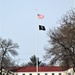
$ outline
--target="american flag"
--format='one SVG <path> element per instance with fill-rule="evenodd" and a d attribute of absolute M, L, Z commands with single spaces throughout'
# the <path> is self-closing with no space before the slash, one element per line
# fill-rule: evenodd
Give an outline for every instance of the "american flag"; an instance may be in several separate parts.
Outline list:
<path fill-rule="evenodd" d="M 44 17 L 44 15 L 42 14 L 36 14 L 38 15 L 38 19 L 43 19 Z"/>

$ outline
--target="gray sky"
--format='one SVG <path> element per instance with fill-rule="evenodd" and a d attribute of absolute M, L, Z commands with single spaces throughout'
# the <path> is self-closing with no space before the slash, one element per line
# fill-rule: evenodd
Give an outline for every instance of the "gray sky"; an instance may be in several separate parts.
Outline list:
<path fill-rule="evenodd" d="M 74 0 L 0 0 L 0 37 L 4 39 L 11 39 L 15 42 L 18 43 L 19 47 L 19 49 L 17 50 L 19 54 L 18 57 L 14 57 L 14 60 L 16 60 L 18 64 L 25 63 L 26 63 L 30 60 L 29 59 L 32 55 L 36 55 L 36 49 L 38 48 L 38 57 L 41 59 L 39 60 L 43 60 L 43 56 L 45 53 L 44 47 L 48 45 L 48 39 L 49 39 L 47 35 L 48 30 L 50 29 L 57 28 L 55 27 L 59 26 L 58 22 L 64 14 L 66 14 L 67 10 L 68 12 L 69 10 L 74 8 Z M 45 26 L 46 27 L 46 31 L 39 31 L 38 29 L 38 25 L 41 24 Z M 37 19 L 37 13 L 40 14 L 44 14 L 44 19 L 40 20 L 41 19 Z M 37 38 L 37 34 L 38 32 L 38 36 Z M 37 8 L 37 12 L 36 10 Z M 38 41 L 37 39 L 38 37 Z M 38 42 L 38 46 L 37 45 Z"/>

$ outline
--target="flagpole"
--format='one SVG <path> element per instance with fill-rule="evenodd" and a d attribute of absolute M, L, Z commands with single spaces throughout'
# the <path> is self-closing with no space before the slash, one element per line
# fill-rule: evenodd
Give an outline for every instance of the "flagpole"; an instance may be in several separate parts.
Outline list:
<path fill-rule="evenodd" d="M 74 1 L 74 10 L 75 8 L 75 0 Z"/>
<path fill-rule="evenodd" d="M 36 56 L 37 58 L 36 58 L 36 71 L 38 75 L 38 68 L 39 68 L 39 64 L 38 64 L 38 29 L 36 29 L 37 30 L 37 32 L 36 32 L 36 38 L 37 40 L 36 40 Z M 42 30 L 45 31 L 45 27 L 44 26 L 38 25 L 38 19 L 43 19 L 44 18 L 44 15 L 43 14 L 39 14 L 37 13 L 37 16 L 38 18 L 37 18 L 37 26 L 39 26 L 39 30 Z M 36 9 L 36 12 L 37 12 L 37 9 Z M 38 27 L 37 27 L 38 28 Z"/>
<path fill-rule="evenodd" d="M 38 29 L 35 30 L 37 30 L 36 33 L 36 71 L 38 75 Z M 38 18 L 37 21 L 37 27 L 35 28 L 38 28 Z M 37 14 L 37 8 L 36 10 L 36 14 Z M 38 15 L 36 15 L 36 16 L 37 16 Z"/>

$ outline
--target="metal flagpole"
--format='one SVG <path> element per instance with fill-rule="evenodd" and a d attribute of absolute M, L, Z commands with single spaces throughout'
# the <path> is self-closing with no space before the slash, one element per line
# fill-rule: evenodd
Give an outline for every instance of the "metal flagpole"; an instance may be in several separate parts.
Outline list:
<path fill-rule="evenodd" d="M 38 29 L 35 30 L 37 30 L 36 35 L 36 71 L 38 75 L 38 69 L 39 67 L 38 60 L 39 62 L 38 57 Z M 38 23 L 38 19 L 43 19 L 44 17 L 44 15 L 40 14 L 37 13 L 37 17 L 38 17 L 37 20 L 37 27 L 38 25 L 37 29 L 39 27 Z M 45 30 L 45 27 L 43 26 L 42 30 Z M 37 12 L 37 8 L 36 11 Z"/>
<path fill-rule="evenodd" d="M 36 32 L 36 71 L 38 75 L 38 29 L 37 29 L 37 32 Z M 38 19 L 37 19 L 37 26 L 38 26 Z M 37 9 L 36 9 L 36 12 L 37 12 Z M 38 27 L 35 27 L 38 28 Z M 38 16 L 36 15 L 36 16 Z M 37 13 L 36 14 L 37 14 Z"/>
<path fill-rule="evenodd" d="M 75 8 L 75 0 L 74 1 L 74 10 Z"/>

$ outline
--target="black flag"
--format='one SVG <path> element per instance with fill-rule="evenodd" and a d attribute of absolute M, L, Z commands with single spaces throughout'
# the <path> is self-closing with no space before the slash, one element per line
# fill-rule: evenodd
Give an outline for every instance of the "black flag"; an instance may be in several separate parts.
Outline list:
<path fill-rule="evenodd" d="M 46 26 L 40 25 L 39 26 L 39 30 L 41 30 L 45 31 L 46 30 L 45 27 Z"/>

